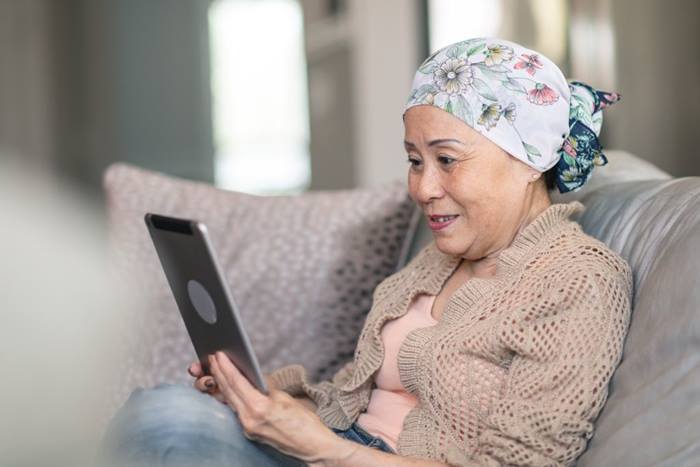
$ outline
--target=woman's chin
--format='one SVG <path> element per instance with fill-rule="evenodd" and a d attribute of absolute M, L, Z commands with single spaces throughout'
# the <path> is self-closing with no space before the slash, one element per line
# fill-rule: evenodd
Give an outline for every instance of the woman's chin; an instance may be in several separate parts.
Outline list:
<path fill-rule="evenodd" d="M 438 250 L 447 255 L 456 256 L 463 256 L 467 249 L 463 244 L 459 244 L 452 239 L 444 237 L 438 235 L 434 235 L 434 239 Z"/>

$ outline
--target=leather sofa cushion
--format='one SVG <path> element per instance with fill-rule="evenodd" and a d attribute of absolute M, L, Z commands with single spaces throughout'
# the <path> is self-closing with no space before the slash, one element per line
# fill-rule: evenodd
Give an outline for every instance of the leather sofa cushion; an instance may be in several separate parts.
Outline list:
<path fill-rule="evenodd" d="M 700 177 L 678 179 L 620 183 L 605 186 L 591 192 L 581 199 L 587 208 L 578 219 L 586 232 L 602 240 L 629 261 L 634 273 L 634 293 L 632 317 L 620 364 L 611 382 L 609 397 L 596 423 L 596 430 L 587 450 L 579 460 L 578 466 L 696 466 L 700 457 Z"/>

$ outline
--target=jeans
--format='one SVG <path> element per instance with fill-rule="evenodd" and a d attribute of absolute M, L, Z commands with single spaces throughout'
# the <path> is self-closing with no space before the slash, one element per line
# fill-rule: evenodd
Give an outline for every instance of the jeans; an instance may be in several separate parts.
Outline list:
<path fill-rule="evenodd" d="M 284 454 L 272 447 L 246 438 L 236 415 L 229 407 L 187 385 L 160 384 L 151 389 L 136 389 L 111 421 L 108 427 L 101 447 L 102 459 L 107 465 L 135 467 L 179 466 L 228 466 L 295 467 L 305 465 L 302 461 Z M 355 442 L 389 452 L 394 452 L 384 441 L 367 433 L 354 423 L 347 431 L 333 430 L 337 435 Z"/>
<path fill-rule="evenodd" d="M 376 448 L 382 451 L 390 453 L 395 453 L 395 451 L 382 439 L 369 434 L 356 423 L 353 423 L 350 428 L 344 431 L 332 429 L 337 435 L 349 440 L 362 444 L 366 446 Z"/>

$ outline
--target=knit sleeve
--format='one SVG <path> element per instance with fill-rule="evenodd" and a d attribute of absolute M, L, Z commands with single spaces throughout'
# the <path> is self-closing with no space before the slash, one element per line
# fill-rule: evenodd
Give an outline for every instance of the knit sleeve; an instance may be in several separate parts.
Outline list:
<path fill-rule="evenodd" d="M 288 393 L 294 396 L 303 395 L 302 383 L 306 378 L 306 370 L 302 365 L 296 364 L 292 364 L 276 369 L 266 376 L 270 386 Z"/>
<path fill-rule="evenodd" d="M 463 465 L 499 466 L 504 465 L 570 466 L 581 455 L 594 432 L 594 422 L 607 399 L 609 382 L 621 359 L 630 317 L 632 282 L 629 266 L 625 262 L 620 268 L 587 268 L 559 279 L 538 300 L 512 314 L 499 330 L 500 336 L 513 355 L 502 396 L 488 413 L 485 428 L 480 434 L 473 460 Z"/>
<path fill-rule="evenodd" d="M 340 406 L 338 400 L 338 388 L 344 384 L 351 376 L 354 368 L 354 362 L 350 361 L 338 370 L 330 380 L 313 383 L 308 380 L 307 371 L 303 366 L 296 364 L 286 366 L 274 371 L 268 376 L 268 380 L 275 387 L 293 396 L 306 396 L 316 404 L 317 408 L 316 412 L 329 427 L 346 429 L 351 422 Z"/>

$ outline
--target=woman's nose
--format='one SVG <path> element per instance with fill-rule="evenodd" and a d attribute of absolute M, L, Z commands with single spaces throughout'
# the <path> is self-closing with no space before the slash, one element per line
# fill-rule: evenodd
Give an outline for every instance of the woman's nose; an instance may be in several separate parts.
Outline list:
<path fill-rule="evenodd" d="M 444 193 L 440 178 L 432 171 L 425 171 L 423 174 L 419 175 L 417 182 L 416 196 L 418 201 L 422 203 L 427 203 L 435 199 L 439 199 Z"/>

